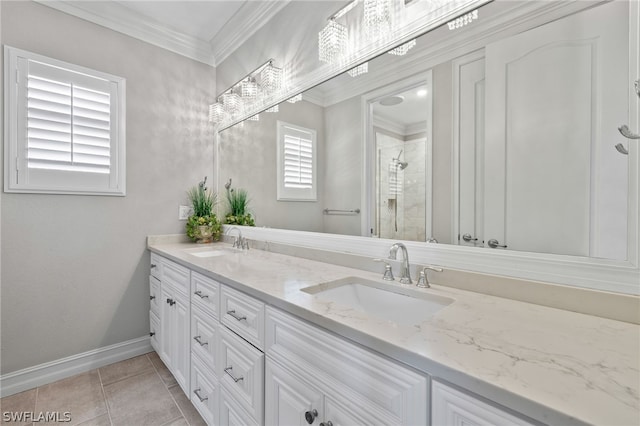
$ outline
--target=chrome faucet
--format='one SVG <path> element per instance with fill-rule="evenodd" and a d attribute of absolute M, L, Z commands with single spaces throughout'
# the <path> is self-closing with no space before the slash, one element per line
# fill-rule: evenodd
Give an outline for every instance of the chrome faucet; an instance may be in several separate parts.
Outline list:
<path fill-rule="evenodd" d="M 410 268 L 407 249 L 405 245 L 401 243 L 394 243 L 391 247 L 389 253 L 389 259 L 395 260 L 397 257 L 397 252 L 399 247 L 402 252 L 403 256 L 403 260 L 402 264 L 400 282 L 402 284 L 412 284 L 413 282 L 411 277 Z"/>
<path fill-rule="evenodd" d="M 248 250 L 249 249 L 249 245 L 247 240 L 243 237 L 240 229 L 234 226 L 227 230 L 226 235 L 230 235 L 231 231 L 236 230 L 238 231 L 238 236 L 234 238 L 233 244 L 233 248 L 238 248 L 242 250 L 246 249 Z"/>

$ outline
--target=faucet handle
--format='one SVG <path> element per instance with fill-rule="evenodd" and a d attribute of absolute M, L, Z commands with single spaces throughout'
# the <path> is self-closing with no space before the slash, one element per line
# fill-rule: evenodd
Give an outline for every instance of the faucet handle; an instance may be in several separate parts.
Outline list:
<path fill-rule="evenodd" d="M 424 267 L 423 267 L 419 274 L 419 278 L 416 284 L 417 287 L 424 288 L 430 288 L 430 286 L 426 273 L 427 270 L 431 270 L 437 272 L 442 272 L 443 268 L 438 267 L 434 266 L 426 266 Z"/>
<path fill-rule="evenodd" d="M 385 268 L 383 276 L 383 280 L 392 281 L 396 280 L 395 279 L 393 275 L 392 267 L 390 263 L 383 259 L 377 258 L 372 260 L 375 262 L 381 262 L 385 264 Z"/>

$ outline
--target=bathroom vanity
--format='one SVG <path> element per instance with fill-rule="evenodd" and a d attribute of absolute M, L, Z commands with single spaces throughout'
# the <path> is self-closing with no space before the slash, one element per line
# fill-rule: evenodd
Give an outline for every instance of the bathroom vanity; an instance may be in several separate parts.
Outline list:
<path fill-rule="evenodd" d="M 326 426 L 344 424 L 503 424 L 507 425 L 568 424 L 632 425 L 640 421 L 639 388 L 640 326 L 438 285 L 425 289 L 382 280 L 382 271 L 375 273 L 257 249 L 241 251 L 221 242 L 207 246 L 155 239 L 148 244 L 151 251 L 151 343 L 208 424 L 313 424 Z M 370 289 L 375 295 L 356 307 L 347 292 L 360 286 Z M 427 303 L 431 308 L 413 309 L 411 303 Z M 375 308 L 386 300 L 388 309 Z M 376 298 L 377 291 L 389 297 Z"/>

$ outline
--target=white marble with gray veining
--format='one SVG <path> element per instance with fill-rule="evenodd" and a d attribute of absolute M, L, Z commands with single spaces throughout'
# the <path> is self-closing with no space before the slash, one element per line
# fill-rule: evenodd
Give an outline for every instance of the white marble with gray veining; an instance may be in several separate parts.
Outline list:
<path fill-rule="evenodd" d="M 541 422 L 551 424 L 640 425 L 640 326 L 632 324 L 441 286 L 413 290 L 453 298 L 454 302 L 420 324 L 405 326 L 371 317 L 348 306 L 324 302 L 299 289 L 351 276 L 375 280 L 383 285 L 399 286 L 398 282 L 388 283 L 381 280 L 380 274 L 259 250 L 253 250 L 216 257 L 200 258 L 188 254 L 188 250 L 211 247 L 193 244 L 151 243 L 149 249 L 296 315 L 441 379 L 465 388 Z M 229 246 L 218 242 L 213 247 Z"/>

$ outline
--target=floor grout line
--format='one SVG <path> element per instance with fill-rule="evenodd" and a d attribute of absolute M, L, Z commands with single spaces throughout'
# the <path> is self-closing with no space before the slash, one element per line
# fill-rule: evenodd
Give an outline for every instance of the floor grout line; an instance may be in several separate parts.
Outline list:
<path fill-rule="evenodd" d="M 159 373 L 158 370 L 151 360 L 148 354 L 147 353 L 147 357 L 151 363 L 155 372 L 165 387 L 176 407 L 177 407 L 180 413 L 182 418 L 188 424 L 186 425 L 190 425 L 190 424 L 184 413 L 175 399 L 169 388 L 166 383 L 162 380 L 162 378 Z M 178 419 L 178 418 L 175 419 L 171 421 L 172 422 Z"/>
<path fill-rule="evenodd" d="M 97 372 L 99 377 L 101 389 L 105 404 L 110 425 L 113 426 L 113 422 L 111 417 L 109 405 L 108 401 L 106 397 L 106 394 L 99 369 L 97 369 Z"/>

